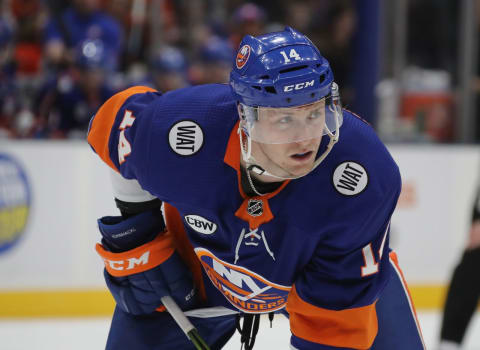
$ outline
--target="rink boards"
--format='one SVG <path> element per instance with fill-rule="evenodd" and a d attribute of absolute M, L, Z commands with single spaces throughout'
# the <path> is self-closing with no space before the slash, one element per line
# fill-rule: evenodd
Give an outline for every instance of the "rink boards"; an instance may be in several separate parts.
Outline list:
<path fill-rule="evenodd" d="M 111 194 L 108 170 L 91 151 L 86 143 L 70 141 L 26 142 L 0 142 L 0 316 L 85 315 L 109 314 L 114 304 L 104 286 L 101 261 L 94 251 L 94 245 L 98 239 L 96 218 L 117 213 Z M 445 285 L 465 243 L 480 166 L 480 152 L 476 146 L 389 145 L 389 149 L 400 167 L 403 181 L 402 195 L 392 221 L 391 246 L 397 250 L 401 264 L 418 308 L 430 309 L 441 307 Z"/>

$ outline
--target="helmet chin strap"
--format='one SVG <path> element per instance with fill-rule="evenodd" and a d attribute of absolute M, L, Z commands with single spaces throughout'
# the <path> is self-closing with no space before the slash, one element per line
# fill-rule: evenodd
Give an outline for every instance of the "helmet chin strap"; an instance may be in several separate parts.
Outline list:
<path fill-rule="evenodd" d="M 320 157 L 316 159 L 313 165 L 312 169 L 305 174 L 297 176 L 281 176 L 275 175 L 269 172 L 258 164 L 256 164 L 257 162 L 251 153 L 252 148 L 251 145 L 251 137 L 247 136 L 245 143 L 244 140 L 241 126 L 239 125 L 237 132 L 239 135 L 241 148 L 242 158 L 246 165 L 249 181 L 255 193 L 259 195 L 263 195 L 257 191 L 252 182 L 249 173 L 250 171 L 258 175 L 270 176 L 271 177 L 282 180 L 297 179 L 302 177 L 313 171 L 326 157 L 330 152 L 334 145 L 338 142 L 340 133 L 339 119 L 337 116 L 335 119 L 336 126 L 335 131 L 337 132 L 333 133 L 327 128 L 327 134 L 330 139 L 326 149 Z"/>

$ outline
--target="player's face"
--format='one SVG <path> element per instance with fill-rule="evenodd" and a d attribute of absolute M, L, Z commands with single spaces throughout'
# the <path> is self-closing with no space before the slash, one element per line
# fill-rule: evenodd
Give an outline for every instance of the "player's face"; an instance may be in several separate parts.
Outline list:
<path fill-rule="evenodd" d="M 250 120 L 255 120 L 249 125 L 249 134 L 252 140 L 258 142 L 268 144 L 289 144 L 321 137 L 324 133 L 325 129 L 325 98 L 314 103 L 301 106 L 285 108 L 259 107 L 250 111 L 253 115 Z"/>
<path fill-rule="evenodd" d="M 294 177 L 306 175 L 312 170 L 319 148 L 321 137 L 285 144 L 266 144 L 252 141 L 252 155 L 255 159 L 257 163 L 270 173 L 282 177 Z"/>
<path fill-rule="evenodd" d="M 313 104 L 292 108 L 273 108 L 259 109 L 258 118 L 252 131 L 252 155 L 258 164 L 274 175 L 284 177 L 294 177 L 306 175 L 313 168 L 325 126 L 325 101 L 321 100 Z"/>

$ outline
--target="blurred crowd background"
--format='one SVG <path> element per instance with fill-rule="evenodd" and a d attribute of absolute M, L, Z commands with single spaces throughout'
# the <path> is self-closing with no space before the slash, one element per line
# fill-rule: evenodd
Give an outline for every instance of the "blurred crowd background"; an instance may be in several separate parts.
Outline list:
<path fill-rule="evenodd" d="M 104 101 L 117 91 L 133 85 L 149 85 L 163 92 L 195 84 L 228 82 L 229 71 L 242 36 L 246 34 L 255 35 L 280 30 L 289 25 L 309 36 L 332 65 L 335 78 L 340 87 L 344 106 L 360 115 L 374 126 L 385 141 L 430 142 L 477 142 L 480 138 L 475 121 L 475 101 L 468 97 L 480 90 L 480 80 L 470 79 L 467 92 L 461 75 L 478 74 L 476 55 L 478 22 L 476 0 L 397 0 L 392 2 L 377 0 L 278 0 L 274 1 L 202 0 L 0 0 L 0 138 L 84 138 L 90 118 Z M 463 17 L 469 14 L 473 21 L 468 28 Z"/>

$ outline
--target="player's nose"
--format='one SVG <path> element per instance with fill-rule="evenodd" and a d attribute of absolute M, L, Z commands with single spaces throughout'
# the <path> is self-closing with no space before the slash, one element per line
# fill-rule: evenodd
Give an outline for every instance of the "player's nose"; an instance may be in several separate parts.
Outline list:
<path fill-rule="evenodd" d="M 301 139 L 295 142 L 295 144 L 301 148 L 307 148 L 310 144 L 312 142 L 312 138 L 308 138 L 308 137 L 304 139 Z"/>
<path fill-rule="evenodd" d="M 318 137 L 315 128 L 309 125 L 304 123 L 297 127 L 296 135 L 295 139 L 295 143 L 301 145 L 305 145 L 311 142 L 314 138 Z"/>

